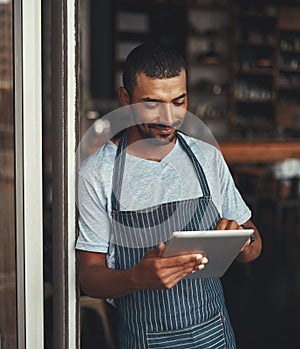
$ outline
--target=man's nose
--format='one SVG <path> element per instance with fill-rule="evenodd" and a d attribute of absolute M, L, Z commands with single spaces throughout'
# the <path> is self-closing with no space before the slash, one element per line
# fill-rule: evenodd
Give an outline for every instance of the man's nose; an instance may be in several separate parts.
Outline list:
<path fill-rule="evenodd" d="M 161 105 L 161 109 L 159 117 L 159 122 L 164 124 L 167 125 L 171 125 L 174 123 L 175 119 L 174 119 L 175 117 L 174 108 L 172 104 L 169 104 L 165 103 Z"/>

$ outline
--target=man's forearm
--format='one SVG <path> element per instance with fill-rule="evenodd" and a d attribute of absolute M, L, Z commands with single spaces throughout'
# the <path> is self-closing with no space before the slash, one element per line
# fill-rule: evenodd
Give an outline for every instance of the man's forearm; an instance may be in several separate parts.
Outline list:
<path fill-rule="evenodd" d="M 87 267 L 80 271 L 79 276 L 80 281 L 82 289 L 87 295 L 94 297 L 106 299 L 107 298 L 116 298 L 124 296 L 136 290 L 134 283 L 132 279 L 132 273 L 131 269 L 125 270 L 116 270 L 96 265 Z"/>
<path fill-rule="evenodd" d="M 89 296 L 101 298 L 119 298 L 137 290 L 148 289 L 170 289 L 185 276 L 196 270 L 203 269 L 205 264 L 207 263 L 207 259 L 201 254 L 196 253 L 190 254 L 183 254 L 162 258 L 162 255 L 166 245 L 162 242 L 157 248 L 148 250 L 140 261 L 128 270 L 115 270 L 107 267 L 106 262 L 106 255 L 102 253 L 80 251 L 79 277 L 82 289 Z"/>

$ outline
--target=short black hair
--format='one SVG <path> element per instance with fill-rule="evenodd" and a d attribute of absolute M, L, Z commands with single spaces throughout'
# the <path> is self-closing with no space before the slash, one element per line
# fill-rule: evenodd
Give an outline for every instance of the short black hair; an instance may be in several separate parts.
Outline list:
<path fill-rule="evenodd" d="M 185 59 L 174 49 L 169 47 L 151 43 L 144 43 L 134 48 L 129 54 L 123 65 L 123 83 L 125 88 L 131 97 L 136 84 L 136 81 L 138 74 L 142 73 L 151 78 L 163 79 L 175 77 L 179 75 L 184 70 L 187 78 L 187 69 Z"/>

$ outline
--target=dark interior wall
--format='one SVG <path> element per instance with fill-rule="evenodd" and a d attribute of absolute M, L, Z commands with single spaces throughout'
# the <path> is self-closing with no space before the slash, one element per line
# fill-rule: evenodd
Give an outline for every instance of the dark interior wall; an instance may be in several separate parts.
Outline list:
<path fill-rule="evenodd" d="M 114 2 L 109 0 L 91 0 L 90 3 L 90 52 L 90 92 L 92 97 L 96 99 L 109 99 L 113 98 L 115 93 L 113 76 L 115 67 L 114 63 L 115 59 L 114 40 L 114 17 L 113 13 Z"/>

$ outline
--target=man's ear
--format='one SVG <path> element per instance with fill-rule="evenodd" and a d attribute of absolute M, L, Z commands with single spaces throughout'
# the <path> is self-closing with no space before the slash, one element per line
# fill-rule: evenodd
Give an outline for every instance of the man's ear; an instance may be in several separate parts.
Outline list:
<path fill-rule="evenodd" d="M 130 99 L 129 95 L 127 91 L 124 87 L 120 87 L 118 91 L 118 93 L 119 99 L 122 105 L 125 106 L 130 104 Z"/>

